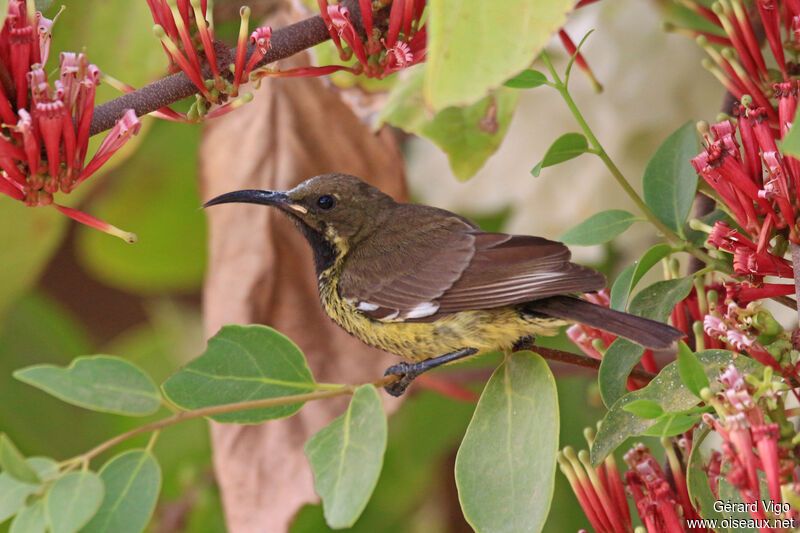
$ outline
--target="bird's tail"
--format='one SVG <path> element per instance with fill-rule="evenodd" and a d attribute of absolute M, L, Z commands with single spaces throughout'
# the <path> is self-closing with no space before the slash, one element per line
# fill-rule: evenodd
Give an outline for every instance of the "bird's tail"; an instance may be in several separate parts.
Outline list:
<path fill-rule="evenodd" d="M 686 335 L 682 332 L 663 323 L 610 309 L 578 298 L 567 296 L 557 296 L 527 303 L 525 307 L 530 310 L 574 322 L 578 322 L 628 339 L 647 348 L 662 350 L 674 348 L 677 341 Z"/>

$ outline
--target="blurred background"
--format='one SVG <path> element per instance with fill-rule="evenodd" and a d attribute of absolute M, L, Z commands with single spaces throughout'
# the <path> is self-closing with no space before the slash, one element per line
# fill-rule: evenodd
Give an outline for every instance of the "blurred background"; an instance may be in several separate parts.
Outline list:
<path fill-rule="evenodd" d="M 203 126 L 171 123 L 144 118 L 141 134 L 65 202 L 138 235 L 140 241 L 133 246 L 72 222 L 51 209 L 30 209 L 0 197 L 0 429 L 8 433 L 26 455 L 46 455 L 64 460 L 145 420 L 90 412 L 68 405 L 10 378 L 14 369 L 37 363 L 66 364 L 77 355 L 105 353 L 129 358 L 160 381 L 203 350 L 200 295 L 206 261 L 206 226 L 197 191 L 197 153 Z M 638 183 L 647 160 L 666 136 L 687 120 L 713 120 L 722 103 L 723 90 L 700 65 L 700 53 L 691 40 L 660 31 L 670 6 L 662 2 L 624 2 L 604 0 L 573 14 L 566 28 L 576 42 L 589 30 L 595 29 L 582 50 L 606 91 L 598 95 L 578 70 L 573 74 L 572 93 L 601 142 L 630 180 Z M 633 209 L 597 159 L 587 155 L 545 170 L 538 179 L 528 173 L 556 137 L 578 129 L 556 91 L 541 88 L 521 93 L 518 108 L 502 147 L 472 179 L 461 183 L 450 172 L 445 154 L 425 139 L 402 137 L 411 198 L 472 217 L 487 229 L 556 237 L 588 216 L 603 209 Z M 381 479 L 370 504 L 352 531 L 435 533 L 471 531 L 461 517 L 453 477 L 454 456 L 475 405 L 415 387 L 390 420 L 388 449 Z M 166 62 L 161 47 L 150 31 L 153 23 L 145 2 L 69 0 L 54 29 L 53 52 L 83 50 L 102 71 L 137 88 L 163 75 Z M 199 419 L 165 430 L 154 447 L 165 475 L 161 497 L 150 532 L 220 532 L 225 528 L 212 468 L 207 424 Z M 582 428 L 594 425 L 603 412 L 590 375 L 556 367 L 562 417 L 561 444 L 584 447 Z M 648 227 L 635 226 L 609 246 L 574 249 L 576 260 L 603 269 L 610 277 L 656 239 Z M 572 531 L 589 527 L 565 481 L 559 475 L 547 531 Z M 216 1 L 217 35 L 233 43 L 240 2 Z M 300 511 L 291 530 L 296 533 L 326 531 L 320 506 L 308 505 Z M 253 2 L 254 19 L 265 15 L 275 2 Z M 98 103 L 118 95 L 105 83 L 98 94 Z M 544 341 L 561 349 L 573 349 L 561 337 Z M 565 54 L 559 45 L 549 47 L 563 67 Z M 126 443 L 127 447 L 144 446 L 146 437 Z M 54 5 L 44 13 L 52 18 L 60 6 Z M 473 363 L 489 369 L 492 360 Z"/>

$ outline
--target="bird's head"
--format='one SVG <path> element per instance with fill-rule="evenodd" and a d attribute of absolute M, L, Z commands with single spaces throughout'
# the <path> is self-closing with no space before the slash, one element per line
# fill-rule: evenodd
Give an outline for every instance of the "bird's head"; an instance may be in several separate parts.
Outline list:
<path fill-rule="evenodd" d="M 308 239 L 317 256 L 319 246 L 330 245 L 340 252 L 346 250 L 355 242 L 366 236 L 370 230 L 382 222 L 385 208 L 395 203 L 392 198 L 354 176 L 342 174 L 325 174 L 308 179 L 289 191 L 241 190 L 220 195 L 205 203 L 204 207 L 227 203 L 252 203 L 276 207 L 288 215 Z"/>

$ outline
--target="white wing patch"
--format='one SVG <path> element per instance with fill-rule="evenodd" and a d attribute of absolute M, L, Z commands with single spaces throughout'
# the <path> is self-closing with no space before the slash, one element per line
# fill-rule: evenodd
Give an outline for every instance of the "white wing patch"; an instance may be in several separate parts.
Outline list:
<path fill-rule="evenodd" d="M 405 313 L 404 312 L 403 318 L 408 318 L 412 319 L 426 317 L 434 314 L 439 308 L 439 304 L 435 302 L 425 302 L 419 304 Z"/>
<path fill-rule="evenodd" d="M 356 308 L 361 311 L 363 311 L 368 312 L 377 310 L 379 307 L 379 305 L 364 301 L 360 302 L 359 302 Z"/>

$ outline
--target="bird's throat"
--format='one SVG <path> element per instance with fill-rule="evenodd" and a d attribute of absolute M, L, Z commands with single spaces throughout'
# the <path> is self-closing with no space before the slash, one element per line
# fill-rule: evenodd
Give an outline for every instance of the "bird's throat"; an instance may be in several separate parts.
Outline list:
<path fill-rule="evenodd" d="M 290 217 L 309 243 L 312 249 L 317 276 L 331 268 L 335 263 L 341 252 L 332 244 L 328 241 L 323 233 L 313 228 L 305 223 L 297 217 L 289 214 Z"/>

